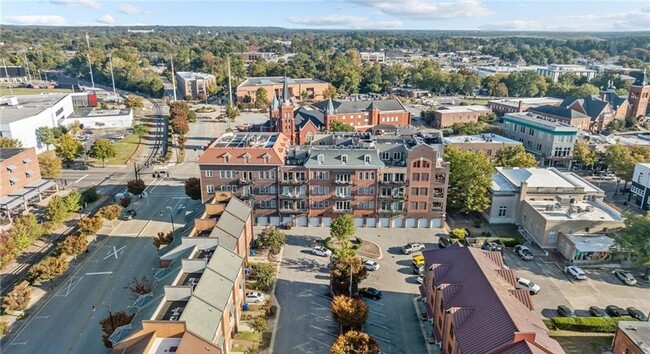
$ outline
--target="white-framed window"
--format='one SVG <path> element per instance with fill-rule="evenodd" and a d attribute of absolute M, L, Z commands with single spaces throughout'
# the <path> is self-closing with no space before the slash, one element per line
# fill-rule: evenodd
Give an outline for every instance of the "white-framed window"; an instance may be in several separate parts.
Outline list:
<path fill-rule="evenodd" d="M 237 192 L 237 186 L 233 185 L 221 185 L 220 188 L 221 191 L 236 192 Z"/>
<path fill-rule="evenodd" d="M 548 233 L 548 243 L 556 243 L 557 241 L 557 231 L 552 231 Z"/>
<path fill-rule="evenodd" d="M 336 194 L 337 196 L 346 197 L 351 196 L 351 188 L 349 187 L 336 187 Z"/>
<path fill-rule="evenodd" d="M 364 155 L 364 162 L 366 163 L 370 163 L 371 161 L 371 156 L 369 155 Z"/>
<path fill-rule="evenodd" d="M 268 154 L 264 154 L 266 155 L 263 155 L 263 159 L 264 163 L 270 163 L 270 156 Z"/>
<path fill-rule="evenodd" d="M 270 199 L 272 200 L 264 200 L 260 201 L 260 208 L 276 208 L 277 204 L 275 199 Z"/>
<path fill-rule="evenodd" d="M 507 206 L 500 206 L 498 212 L 498 216 L 501 217 L 505 217 L 507 214 Z"/>
<path fill-rule="evenodd" d="M 214 193 L 215 191 L 215 186 L 213 185 L 207 185 L 206 187 L 207 193 Z"/>
<path fill-rule="evenodd" d="M 224 161 L 225 163 L 229 163 L 230 161 L 230 159 L 231 155 L 229 154 L 225 154 L 224 156 L 223 154 Z"/>
<path fill-rule="evenodd" d="M 357 207 L 360 209 L 374 209 L 374 201 L 360 201 L 357 203 Z"/>
<path fill-rule="evenodd" d="M 223 179 L 234 179 L 235 177 L 235 171 L 233 170 L 221 170 L 220 173 L 220 178 Z"/>
<path fill-rule="evenodd" d="M 259 194 L 275 194 L 276 192 L 276 186 L 270 185 L 272 186 L 259 186 L 258 189 Z"/>
<path fill-rule="evenodd" d="M 205 176 L 208 177 L 213 177 L 214 173 L 214 171 L 212 170 L 206 170 L 205 172 Z"/>
<path fill-rule="evenodd" d="M 350 210 L 351 208 L 351 206 L 350 201 L 336 201 L 335 208 L 338 210 Z"/>
<path fill-rule="evenodd" d="M 276 177 L 276 171 L 274 170 L 268 170 L 264 171 L 259 171 L 259 178 L 262 179 L 275 179 Z"/>
<path fill-rule="evenodd" d="M 348 156 L 344 154 L 342 156 L 341 154 L 341 159 L 342 163 L 347 164 L 348 162 Z"/>
<path fill-rule="evenodd" d="M 318 156 L 317 154 L 317 162 L 320 164 L 324 163 L 324 156 L 323 154 L 319 154 Z"/>
<path fill-rule="evenodd" d="M 247 164 L 250 162 L 250 157 L 251 155 L 247 153 L 243 155 L 243 162 Z"/>

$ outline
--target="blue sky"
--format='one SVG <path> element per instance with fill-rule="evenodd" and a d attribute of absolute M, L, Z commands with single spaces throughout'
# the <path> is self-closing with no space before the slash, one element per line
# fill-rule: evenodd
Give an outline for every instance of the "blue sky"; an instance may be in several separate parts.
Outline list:
<path fill-rule="evenodd" d="M 487 30 L 541 31 L 650 31 L 650 3 L 639 0 L 626 1 L 608 0 L 504 0 L 500 1 L 480 0 L 355 0 L 231 1 L 152 1 L 144 0 L 127 2 L 91 0 L 2 0 L 0 20 L 2 24 L 67 25 L 75 26 L 96 25 L 121 26 L 152 25 L 245 26 L 275 26 L 289 28 L 355 29 Z"/>

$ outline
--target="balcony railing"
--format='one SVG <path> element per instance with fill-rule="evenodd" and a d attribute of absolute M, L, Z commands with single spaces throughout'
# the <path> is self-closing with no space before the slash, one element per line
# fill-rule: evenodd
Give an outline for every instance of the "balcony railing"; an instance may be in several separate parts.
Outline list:
<path fill-rule="evenodd" d="M 251 179 L 240 178 L 239 180 L 239 184 L 242 185 L 253 185 L 254 183 L 255 182 Z"/>
<path fill-rule="evenodd" d="M 383 181 L 383 180 L 379 182 L 379 184 L 386 185 L 404 185 L 408 184 L 408 180 L 394 181 Z"/>
<path fill-rule="evenodd" d="M 280 208 L 280 213 L 287 214 L 291 214 L 306 213 L 308 210 L 304 208 L 294 208 L 296 209 L 290 208 L 291 209 L 284 208 Z"/>
<path fill-rule="evenodd" d="M 248 200 L 254 198 L 254 195 L 249 193 L 245 193 L 247 194 L 241 194 L 237 197 L 239 197 L 239 199 L 244 200 Z"/>
<path fill-rule="evenodd" d="M 344 200 L 352 199 L 353 197 L 352 195 L 342 194 L 334 194 L 333 198 L 335 199 Z"/>
<path fill-rule="evenodd" d="M 352 213 L 353 211 L 353 209 L 338 209 L 334 208 L 333 211 L 333 213 Z"/>
<path fill-rule="evenodd" d="M 290 180 L 282 180 L 280 183 L 280 184 L 285 185 L 300 185 L 307 184 L 308 181 L 306 180 L 294 179 Z"/>
<path fill-rule="evenodd" d="M 280 195 L 281 198 L 288 199 L 306 199 L 307 197 L 307 195 L 305 194 L 291 193 L 284 193 Z"/>
<path fill-rule="evenodd" d="M 350 180 L 335 180 L 334 183 L 336 185 L 353 185 L 353 182 Z"/>
<path fill-rule="evenodd" d="M 400 200 L 404 198 L 404 195 L 379 195 L 379 199 L 388 200 Z"/>

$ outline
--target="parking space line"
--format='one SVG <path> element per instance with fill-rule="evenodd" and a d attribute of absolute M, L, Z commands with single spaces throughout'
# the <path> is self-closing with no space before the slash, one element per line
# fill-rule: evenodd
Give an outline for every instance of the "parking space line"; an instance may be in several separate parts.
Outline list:
<path fill-rule="evenodd" d="M 314 314 L 311 314 L 315 317 L 338 325 L 337 322 L 329 318 L 328 318 Z"/>
<path fill-rule="evenodd" d="M 381 313 L 379 313 L 375 311 L 369 310 L 370 313 L 383 317 L 386 317 L 386 315 Z"/>
<path fill-rule="evenodd" d="M 311 301 L 311 304 L 315 305 L 318 309 L 330 310 L 328 309 L 330 308 L 320 305 L 322 304 L 319 304 L 313 301 Z"/>
<path fill-rule="evenodd" d="M 326 334 L 330 335 L 336 338 L 337 336 L 338 338 L 338 334 L 334 334 L 330 332 L 320 328 L 313 325 L 310 325 L 310 327 L 311 327 Z"/>
<path fill-rule="evenodd" d="M 387 343 L 391 343 L 392 345 L 392 341 L 386 338 L 380 337 L 382 336 L 373 335 L 373 337 Z"/>
<path fill-rule="evenodd" d="M 328 344 L 327 344 L 312 337 L 309 337 L 310 340 L 318 343 L 325 346 L 326 347 L 328 348 L 332 345 Z"/>
<path fill-rule="evenodd" d="M 389 327 L 379 324 L 379 323 L 367 320 L 366 323 L 382 328 L 388 330 L 389 328 Z"/>

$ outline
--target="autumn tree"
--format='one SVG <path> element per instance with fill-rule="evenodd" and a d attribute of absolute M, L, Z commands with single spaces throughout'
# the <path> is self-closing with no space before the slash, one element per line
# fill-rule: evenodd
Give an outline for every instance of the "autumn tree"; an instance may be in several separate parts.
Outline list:
<path fill-rule="evenodd" d="M 139 296 L 147 294 L 153 291 L 154 284 L 153 280 L 150 279 L 145 276 L 138 278 L 134 276 L 132 281 L 124 288 L 130 291 L 131 296 L 130 297 L 134 300 L 138 298 Z"/>
<path fill-rule="evenodd" d="M 367 277 L 367 271 L 363 266 L 361 259 L 356 256 L 348 256 L 337 260 L 330 272 L 330 284 L 332 292 L 336 295 L 345 295 L 350 296 L 350 292 L 353 295 L 358 292 L 358 284 Z M 351 278 L 352 283 L 349 282 Z"/>
<path fill-rule="evenodd" d="M 648 235 L 650 235 L 650 215 L 627 214 L 625 222 L 625 227 L 619 231 L 619 235 L 615 240 L 618 249 L 625 251 L 631 251 L 631 258 L 637 266 L 645 268 L 645 273 L 644 278 L 647 279 L 650 275 L 650 242 L 648 242 Z"/>
<path fill-rule="evenodd" d="M 154 237 L 153 242 L 154 246 L 158 249 L 162 246 L 170 244 L 173 240 L 173 233 L 171 232 L 166 233 L 162 232 L 158 232 L 156 237 Z"/>
<path fill-rule="evenodd" d="M 334 297 L 331 303 L 331 311 L 334 318 L 342 328 L 342 332 L 346 332 L 352 330 L 360 330 L 367 319 L 369 312 L 368 307 L 364 301 L 360 299 L 351 298 L 344 295 L 339 295 Z"/>
<path fill-rule="evenodd" d="M 28 214 L 15 219 L 11 229 L 10 228 L 9 234 L 17 251 L 19 252 L 25 249 L 44 234 L 45 230 L 43 226 L 39 224 L 36 218 L 33 214 Z"/>
<path fill-rule="evenodd" d="M 129 180 L 127 183 L 127 188 L 128 192 L 134 195 L 139 195 L 143 193 L 145 191 L 146 187 L 144 181 L 141 179 L 137 179 L 133 180 Z"/>
<path fill-rule="evenodd" d="M 119 205 L 124 208 L 127 208 L 131 203 L 131 198 L 128 196 L 122 196 L 124 197 L 120 198 Z"/>
<path fill-rule="evenodd" d="M 134 110 L 140 110 L 144 108 L 144 101 L 142 97 L 134 95 L 130 95 L 125 99 L 124 103 L 127 108 L 131 108 Z"/>
<path fill-rule="evenodd" d="M 328 98 L 336 99 L 337 91 L 336 87 L 330 84 L 327 89 L 323 94 L 325 99 L 330 99 Z"/>
<path fill-rule="evenodd" d="M 60 224 L 68 215 L 68 210 L 62 198 L 58 195 L 54 195 L 50 200 L 46 208 L 45 209 L 44 214 L 45 218 L 55 224 Z"/>
<path fill-rule="evenodd" d="M 495 157 L 493 162 L 495 167 L 500 167 L 511 168 L 515 167 L 526 168 L 535 167 L 539 165 L 534 155 L 527 152 L 522 145 L 517 145 L 515 146 L 503 146 L 496 151 Z"/>
<path fill-rule="evenodd" d="M 18 148 L 22 147 L 22 143 L 19 140 L 6 137 L 0 136 L 0 148 Z"/>
<path fill-rule="evenodd" d="M 114 143 L 111 142 L 105 139 L 97 139 L 90 148 L 89 156 L 93 158 L 101 160 L 104 168 L 106 165 L 105 163 L 106 159 L 115 157 L 117 154 Z"/>
<path fill-rule="evenodd" d="M 29 269 L 27 277 L 31 283 L 37 282 L 41 283 L 45 281 L 51 280 L 63 274 L 68 269 L 69 263 L 61 256 L 57 257 L 51 256 L 46 258 L 42 261 L 33 266 Z"/>
<path fill-rule="evenodd" d="M 256 287 L 263 291 L 269 291 L 271 288 L 276 278 L 277 274 L 277 269 L 273 264 L 269 263 L 252 263 L 251 267 L 253 270 L 255 278 L 255 283 Z"/>
<path fill-rule="evenodd" d="M 8 293 L 3 297 L 2 302 L 2 306 L 4 310 L 15 311 L 20 311 L 24 310 L 28 307 L 32 294 L 32 289 L 30 285 L 27 281 L 23 281 L 17 285 Z"/>
<path fill-rule="evenodd" d="M 102 217 L 110 221 L 117 219 L 121 213 L 123 208 L 120 205 L 116 204 L 110 204 L 100 208 L 99 213 Z"/>
<path fill-rule="evenodd" d="M 83 203 L 83 198 L 82 194 L 76 191 L 73 191 L 63 198 L 63 202 L 68 213 L 71 212 L 75 212 L 79 211 L 82 207 Z"/>
<path fill-rule="evenodd" d="M 375 339 L 365 332 L 355 331 L 349 331 L 340 335 L 339 335 L 331 347 L 330 354 L 349 354 L 353 353 L 376 354 L 380 354 L 380 349 L 378 344 Z"/>
<path fill-rule="evenodd" d="M 61 176 L 62 164 L 61 159 L 57 157 L 54 153 L 48 151 L 38 155 L 38 161 L 41 172 L 41 177 L 52 179 L 57 178 Z"/>
<path fill-rule="evenodd" d="M 103 218 L 100 216 L 96 216 L 92 217 L 87 217 L 82 219 L 79 223 L 79 230 L 82 236 L 89 235 L 93 235 L 97 233 L 103 226 Z"/>
<path fill-rule="evenodd" d="M 258 247 L 264 249 L 268 249 L 270 253 L 274 255 L 279 254 L 280 250 L 284 245 L 286 241 L 286 235 L 277 228 L 272 226 L 268 226 L 262 230 L 262 232 L 258 235 L 257 244 Z"/>
<path fill-rule="evenodd" d="M 78 120 L 73 121 L 70 125 L 69 124 L 67 128 L 71 135 L 75 136 L 79 134 L 82 130 L 83 126 L 79 120 Z"/>
<path fill-rule="evenodd" d="M 130 315 L 124 311 L 119 311 L 114 313 L 110 312 L 109 316 L 99 321 L 101 327 L 103 332 L 102 338 L 104 345 L 108 348 L 112 348 L 113 343 L 109 339 L 110 337 L 117 328 L 130 324 L 133 319 L 134 315 Z"/>
<path fill-rule="evenodd" d="M 57 141 L 55 148 L 55 152 L 57 156 L 67 162 L 73 161 L 84 153 L 84 148 L 82 144 L 78 141 L 74 139 L 71 135 L 67 134 L 63 134 Z"/>
<path fill-rule="evenodd" d="M 490 207 L 490 200 L 487 189 L 491 186 L 492 180 L 493 167 L 485 154 L 466 150 L 462 150 L 452 147 L 445 147 L 445 161 L 450 162 L 449 185 L 448 202 L 450 206 L 466 214 L 474 212 L 481 212 Z"/>
<path fill-rule="evenodd" d="M 183 117 L 179 117 L 172 120 L 171 119 L 171 124 L 172 130 L 175 134 L 184 135 L 186 135 L 189 131 L 189 124 L 187 119 Z"/>
<path fill-rule="evenodd" d="M 595 149 L 590 148 L 588 144 L 582 141 L 578 140 L 574 148 L 574 156 L 578 163 L 591 169 L 593 169 L 593 167 L 598 161 L 598 154 Z"/>
<path fill-rule="evenodd" d="M 84 236 L 80 236 L 70 235 L 65 238 L 58 246 L 61 251 L 66 254 L 72 256 L 79 254 L 85 251 L 88 245 L 88 239 Z"/>
<path fill-rule="evenodd" d="M 185 194 L 191 198 L 193 200 L 200 200 L 201 198 L 201 188 L 200 179 L 195 177 L 189 177 L 185 182 Z"/>

